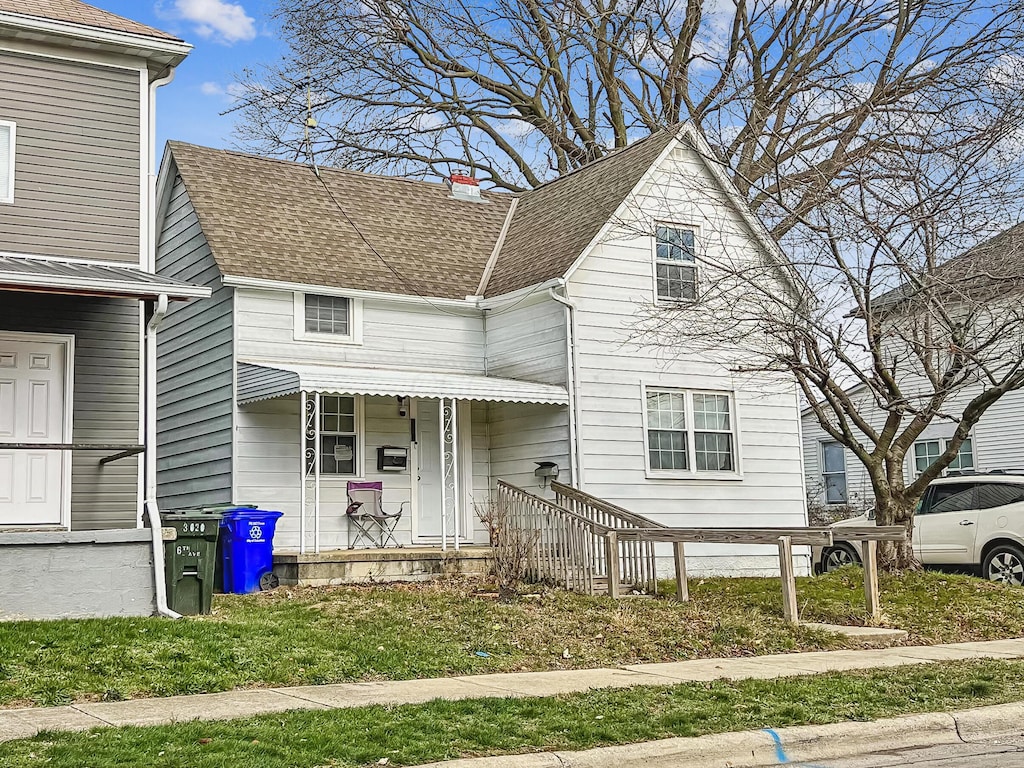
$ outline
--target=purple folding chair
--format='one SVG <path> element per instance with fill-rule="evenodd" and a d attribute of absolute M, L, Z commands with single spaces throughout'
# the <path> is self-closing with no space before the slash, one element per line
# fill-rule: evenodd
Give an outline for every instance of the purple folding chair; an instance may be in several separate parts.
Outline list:
<path fill-rule="evenodd" d="M 378 548 L 386 548 L 389 542 L 396 547 L 402 547 L 393 534 L 407 502 L 403 502 L 397 513 L 386 513 L 382 507 L 383 482 L 357 482 L 351 481 L 346 484 L 349 503 L 346 513 L 351 525 L 355 526 L 357 530 L 355 541 L 351 541 L 351 526 L 349 530 L 350 538 L 348 548 L 353 549 L 363 540 Z"/>

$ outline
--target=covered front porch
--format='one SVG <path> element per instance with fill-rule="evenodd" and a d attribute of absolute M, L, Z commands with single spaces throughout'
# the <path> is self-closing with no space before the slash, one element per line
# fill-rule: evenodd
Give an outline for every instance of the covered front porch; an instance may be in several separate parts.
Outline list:
<path fill-rule="evenodd" d="M 544 481 L 534 475 L 539 462 L 553 462 L 568 474 L 569 433 L 566 389 L 558 386 L 488 376 L 347 366 L 311 366 L 242 362 L 238 370 L 236 501 L 283 512 L 274 541 L 278 573 L 287 584 L 293 577 L 303 583 L 344 583 L 351 578 L 425 577 L 453 568 L 483 571 L 490 539 L 486 518 L 498 477 L 543 491 Z M 383 490 L 381 507 L 387 514 L 402 514 L 394 523 L 394 541 L 366 541 L 346 514 L 349 482 L 380 483 Z M 309 577 L 299 579 L 300 563 Z"/>

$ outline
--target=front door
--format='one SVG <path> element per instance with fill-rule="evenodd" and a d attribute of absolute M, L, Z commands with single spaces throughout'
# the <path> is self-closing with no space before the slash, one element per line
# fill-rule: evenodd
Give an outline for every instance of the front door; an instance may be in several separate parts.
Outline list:
<path fill-rule="evenodd" d="M 440 434 L 439 401 L 434 399 L 420 399 L 417 404 L 416 427 L 418 467 L 417 532 L 418 537 L 424 539 L 440 539 L 442 535 L 442 460 L 440 444 Z"/>
<path fill-rule="evenodd" d="M 40 444 L 41 449 L 0 449 L 0 526 L 48 526 L 61 524 L 64 504 L 64 451 L 44 450 L 41 446 L 65 442 L 67 344 L 14 334 L 0 336 L 0 443 Z"/>

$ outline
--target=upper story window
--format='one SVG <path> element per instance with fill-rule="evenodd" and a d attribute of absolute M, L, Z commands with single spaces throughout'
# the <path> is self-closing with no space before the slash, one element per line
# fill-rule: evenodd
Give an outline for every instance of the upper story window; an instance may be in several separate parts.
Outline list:
<path fill-rule="evenodd" d="M 340 296 L 306 293 L 295 293 L 295 338 L 299 339 L 338 343 L 355 344 L 360 343 L 361 302 L 357 299 Z"/>
<path fill-rule="evenodd" d="M 12 204 L 14 200 L 15 162 L 16 123 L 0 120 L 0 204 Z"/>
<path fill-rule="evenodd" d="M 914 467 L 917 475 L 923 473 L 931 464 L 935 462 L 948 446 L 949 440 L 936 440 L 920 440 L 914 443 Z M 968 438 L 962 442 L 957 454 L 949 465 L 946 471 L 970 471 L 975 469 L 972 440 Z"/>
<path fill-rule="evenodd" d="M 844 504 L 848 502 L 846 469 L 845 462 L 845 451 L 843 445 L 837 441 L 826 441 L 821 444 L 822 476 L 826 504 Z"/>
<path fill-rule="evenodd" d="M 722 393 L 691 392 L 681 389 L 646 389 L 646 424 L 649 468 L 651 472 L 700 473 L 736 472 L 735 439 L 731 394 Z"/>
<path fill-rule="evenodd" d="M 695 300 L 697 296 L 697 268 L 695 260 L 695 232 L 689 228 L 659 224 L 656 228 L 655 247 L 655 263 L 656 295 L 658 300 L 676 301 Z"/>
<path fill-rule="evenodd" d="M 349 336 L 351 327 L 351 315 L 350 300 L 344 297 L 326 296 L 310 294 L 305 294 L 304 304 L 305 312 L 305 329 L 307 333 L 320 333 L 344 336 Z"/>

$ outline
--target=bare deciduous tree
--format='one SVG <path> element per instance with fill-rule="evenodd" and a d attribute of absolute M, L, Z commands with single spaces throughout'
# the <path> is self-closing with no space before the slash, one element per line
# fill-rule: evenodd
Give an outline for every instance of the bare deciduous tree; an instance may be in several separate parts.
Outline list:
<path fill-rule="evenodd" d="M 1012 0 L 803 0 L 786 4 L 763 0 L 289 0 L 274 13 L 291 53 L 279 63 L 245 73 L 238 109 L 241 141 L 264 152 L 301 157 L 306 152 L 303 135 L 309 89 L 321 127 L 312 136 L 319 155 L 337 165 L 412 175 L 445 175 L 451 167 L 467 167 L 496 188 L 527 189 L 665 126 L 686 120 L 695 123 L 721 152 L 736 183 L 756 210 L 787 195 L 789 215 L 772 222 L 779 235 L 843 182 L 848 170 L 890 144 L 892 124 L 877 117 L 901 115 L 927 101 L 934 110 L 990 100 L 990 84 L 983 74 L 1024 52 L 1023 8 Z"/>
<path fill-rule="evenodd" d="M 1019 218 L 1024 190 L 1021 80 L 1012 81 L 996 102 L 944 113 L 924 109 L 903 124 L 890 148 L 851 164 L 844 173 L 850 184 L 802 215 L 786 237 L 786 259 L 755 259 L 726 238 L 736 225 L 712 218 L 700 230 L 708 238 L 698 254 L 701 293 L 699 302 L 647 306 L 638 317 L 635 339 L 667 350 L 697 350 L 730 370 L 751 375 L 751 387 L 765 373 L 782 372 L 795 376 L 803 398 L 824 432 L 851 452 L 865 469 L 879 525 L 904 525 L 912 535 L 915 508 L 928 484 L 950 466 L 981 417 L 1006 393 L 1024 388 L 1024 225 L 1015 226 L 994 237 L 996 230 Z M 914 445 L 931 424 L 944 424 L 950 436 L 941 454 L 925 467 L 907 466 Z M 916 566 L 909 536 L 907 544 L 882 547 L 882 565 L 894 571 Z M 793 289 L 787 289 L 779 271 L 788 273 Z M 695 186 L 701 178 L 679 180 Z"/>

